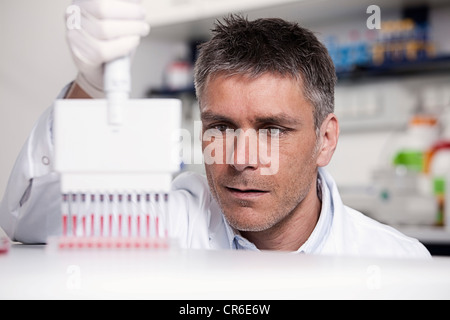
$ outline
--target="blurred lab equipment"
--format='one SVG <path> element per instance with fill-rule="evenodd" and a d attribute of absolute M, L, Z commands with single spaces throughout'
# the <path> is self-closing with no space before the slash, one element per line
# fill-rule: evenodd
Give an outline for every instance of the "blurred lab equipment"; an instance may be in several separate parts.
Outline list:
<path fill-rule="evenodd" d="M 373 206 L 371 214 L 374 218 L 384 223 L 391 225 L 435 225 L 435 214 L 437 206 L 434 198 L 430 192 L 424 192 L 424 178 L 420 173 L 409 170 L 403 166 L 399 166 L 395 168 L 387 168 L 375 170 L 373 174 L 373 179 L 376 197 Z"/>
<path fill-rule="evenodd" d="M 430 23 L 428 14 L 429 8 L 425 6 L 420 6 L 416 7 L 407 7 L 402 10 L 402 17 L 398 19 L 382 20 L 380 29 L 367 30 L 364 32 L 354 29 L 349 30 L 346 36 L 338 35 L 330 35 L 325 38 L 325 44 L 335 65 L 337 73 L 344 77 L 358 71 L 376 73 L 400 65 L 405 65 L 429 61 L 438 56 L 436 45 L 430 35 L 431 31 Z"/>
<path fill-rule="evenodd" d="M 434 57 L 435 53 L 435 46 L 429 39 L 429 27 L 428 23 L 424 23 L 420 24 L 408 18 L 406 19 L 387 21 L 383 22 L 377 41 L 373 44 L 372 48 L 373 64 L 380 65 L 399 62 L 415 61 L 428 59 Z"/>
<path fill-rule="evenodd" d="M 445 222 L 448 217 L 445 217 L 446 209 L 449 203 L 446 197 L 446 190 L 450 185 L 450 181 L 447 180 L 450 173 L 450 140 L 441 140 L 434 144 L 427 153 L 425 161 L 425 172 L 429 175 L 432 180 L 433 186 L 433 191 L 438 205 L 436 219 L 436 224 L 439 226 L 444 226 Z"/>
<path fill-rule="evenodd" d="M 447 180 L 450 173 L 450 141 L 443 140 L 437 116 L 417 114 L 411 118 L 407 131 L 395 142 L 396 150 L 392 157 L 392 165 L 374 170 L 373 179 L 377 194 L 373 212 L 376 218 L 386 223 L 397 225 L 416 225 L 443 226 L 445 218 L 446 187 L 449 183 Z"/>
<path fill-rule="evenodd" d="M 178 60 L 174 61 L 166 68 L 165 75 L 164 83 L 166 88 L 173 91 L 190 89 L 193 88 L 193 66 L 188 62 L 179 58 Z"/>

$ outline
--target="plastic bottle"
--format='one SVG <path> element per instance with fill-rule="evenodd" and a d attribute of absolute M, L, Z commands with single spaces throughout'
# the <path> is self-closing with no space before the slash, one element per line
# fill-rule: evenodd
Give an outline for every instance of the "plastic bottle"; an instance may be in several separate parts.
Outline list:
<path fill-rule="evenodd" d="M 446 229 L 450 232 L 450 173 L 447 173 L 446 178 L 447 185 L 445 197 L 445 203 L 447 204 L 444 209 L 444 224 Z"/>
<path fill-rule="evenodd" d="M 450 184 L 447 180 L 450 173 L 450 141 L 441 141 L 432 148 L 430 158 L 429 172 L 433 182 L 433 189 L 436 199 L 438 206 L 438 211 L 436 215 L 436 225 L 440 226 L 444 226 L 445 218 L 446 220 L 445 213 L 447 204 L 446 201 L 446 191 Z"/>
<path fill-rule="evenodd" d="M 437 119 L 436 117 L 429 115 L 416 115 L 411 118 L 408 129 L 404 138 L 403 145 L 397 152 L 393 160 L 393 164 L 396 166 L 404 166 L 409 170 L 417 172 L 425 172 L 425 155 L 430 149 L 439 139 L 439 131 Z"/>
<path fill-rule="evenodd" d="M 449 225 L 450 219 L 449 215 L 450 209 L 450 199 L 448 199 L 450 194 L 450 110 L 443 112 L 440 118 L 440 121 L 443 128 L 440 138 L 428 151 L 425 155 L 425 173 L 429 175 L 433 182 L 433 191 L 438 205 L 436 217 L 436 225 L 440 226 Z"/>
<path fill-rule="evenodd" d="M 394 141 L 390 141 L 388 156 L 389 160 L 388 165 L 375 171 L 373 175 L 374 187 L 377 197 L 374 207 L 374 217 L 382 222 L 393 225 L 411 225 L 430 226 L 435 224 L 436 206 L 435 198 L 432 192 L 431 181 L 428 175 L 424 173 L 425 154 L 439 137 L 439 131 L 437 118 L 431 115 L 419 114 L 413 116 L 410 121 L 407 130 Z"/>

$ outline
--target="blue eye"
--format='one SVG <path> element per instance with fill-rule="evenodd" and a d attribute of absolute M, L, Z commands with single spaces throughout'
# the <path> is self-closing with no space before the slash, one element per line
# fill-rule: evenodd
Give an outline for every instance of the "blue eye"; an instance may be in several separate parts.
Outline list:
<path fill-rule="evenodd" d="M 284 134 L 286 131 L 285 129 L 278 127 L 268 127 L 263 129 L 267 132 L 266 134 L 271 136 L 272 137 L 278 137 Z"/>
<path fill-rule="evenodd" d="M 219 131 L 224 132 L 228 129 L 229 129 L 229 126 L 225 125 L 217 125 L 213 126 L 213 128 L 219 130 Z"/>
<path fill-rule="evenodd" d="M 270 135 L 273 136 L 280 136 L 278 135 L 282 134 L 282 130 L 279 128 L 269 128 Z"/>

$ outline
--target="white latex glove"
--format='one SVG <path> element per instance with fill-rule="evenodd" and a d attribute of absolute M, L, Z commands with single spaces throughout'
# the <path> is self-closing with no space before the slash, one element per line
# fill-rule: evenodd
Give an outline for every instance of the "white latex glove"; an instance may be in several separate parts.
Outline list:
<path fill-rule="evenodd" d="M 66 36 L 73 58 L 78 70 L 76 81 L 81 88 L 93 98 L 103 98 L 103 67 L 106 62 L 131 54 L 139 44 L 141 37 L 148 35 L 150 28 L 145 18 L 145 10 L 142 4 L 142 0 L 73 0 L 73 5 L 81 10 L 80 27 L 67 28 Z M 73 18 L 67 13 L 66 19 Z"/>

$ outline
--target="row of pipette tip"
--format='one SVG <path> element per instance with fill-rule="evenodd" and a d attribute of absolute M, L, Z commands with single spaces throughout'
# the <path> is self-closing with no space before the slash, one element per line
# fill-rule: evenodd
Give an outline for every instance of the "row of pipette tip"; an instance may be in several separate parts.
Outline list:
<path fill-rule="evenodd" d="M 61 236 L 49 240 L 57 242 L 57 247 L 61 249 L 72 248 L 167 248 L 169 235 L 167 210 L 170 196 L 166 193 L 156 193 L 128 192 L 126 193 L 63 193 L 61 202 L 62 219 L 61 223 L 62 227 Z"/>

